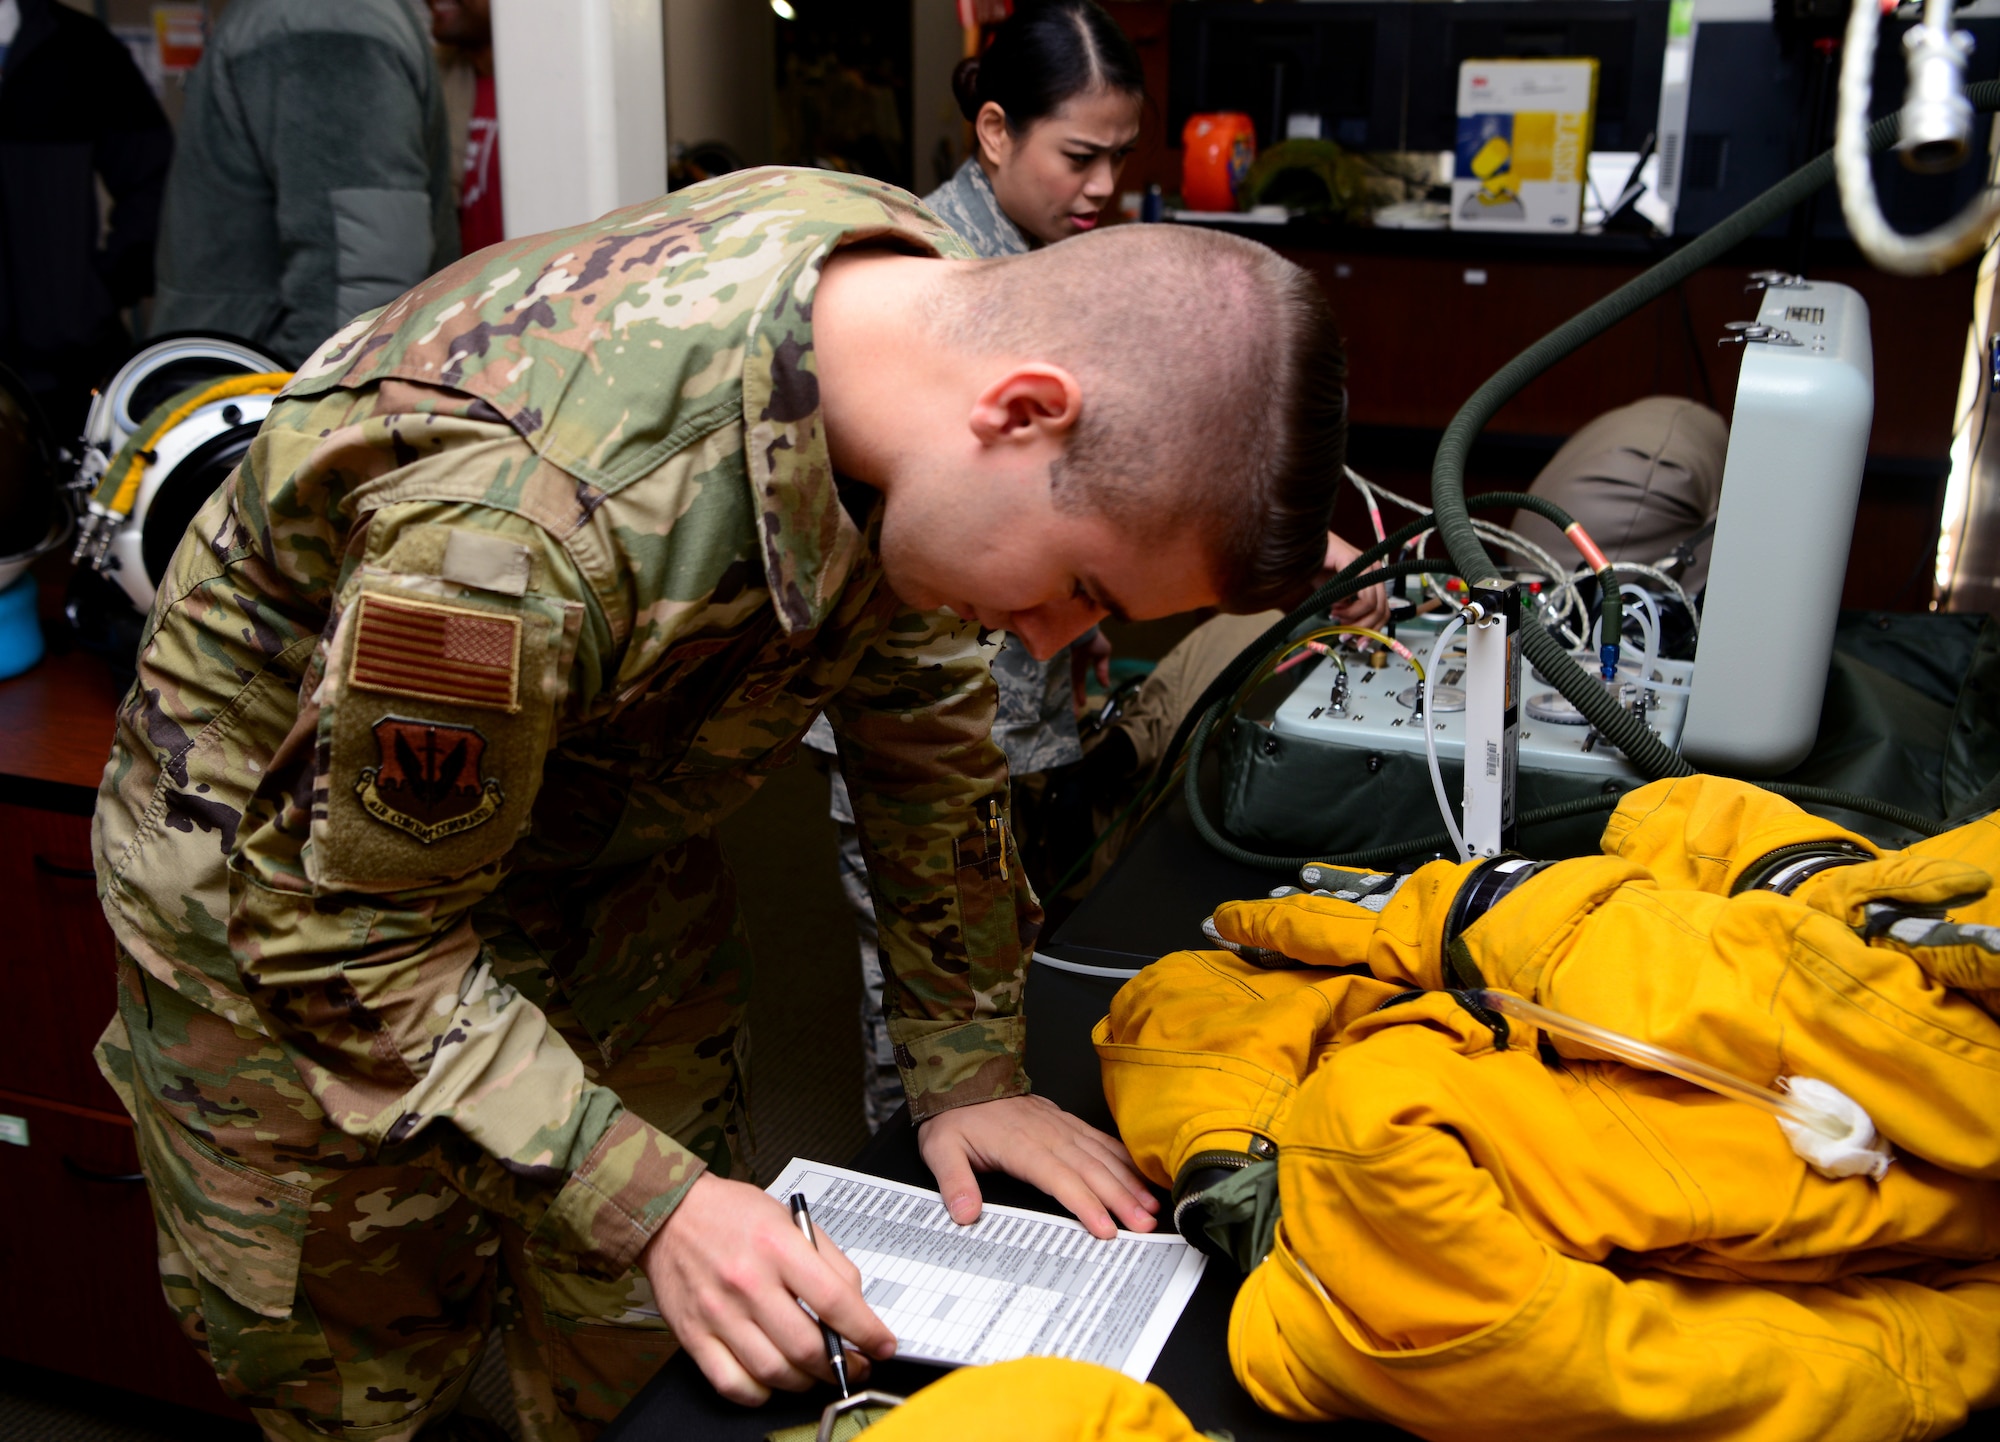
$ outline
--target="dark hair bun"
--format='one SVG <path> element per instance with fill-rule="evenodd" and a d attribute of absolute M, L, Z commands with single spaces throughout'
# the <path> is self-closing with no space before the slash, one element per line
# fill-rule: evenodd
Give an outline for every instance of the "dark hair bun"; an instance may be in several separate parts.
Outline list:
<path fill-rule="evenodd" d="M 967 121 L 975 120 L 982 104 L 979 92 L 980 58 L 975 56 L 962 59 L 954 68 L 951 78 L 951 88 L 959 108 Z"/>
<path fill-rule="evenodd" d="M 1091 0 L 1019 0 L 1011 16 L 994 28 L 982 56 L 959 61 L 952 75 L 952 90 L 965 119 L 974 120 L 987 101 L 1000 106 L 1010 132 L 1018 136 L 1076 96 L 1099 88 L 1143 96 L 1145 75 L 1135 48 L 1107 13 Z"/>

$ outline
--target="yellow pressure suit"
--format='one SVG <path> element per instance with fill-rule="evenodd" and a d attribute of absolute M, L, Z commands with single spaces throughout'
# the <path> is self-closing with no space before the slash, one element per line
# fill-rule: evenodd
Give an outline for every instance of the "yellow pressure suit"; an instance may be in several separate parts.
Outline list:
<path fill-rule="evenodd" d="M 1465 907 L 1494 865 L 1434 863 L 1363 903 L 1310 894 L 1222 907 L 1214 920 L 1226 941 L 1266 949 L 1265 966 L 1226 952 L 1176 953 L 1124 987 L 1096 1035 L 1109 1098 L 1127 1146 L 1150 1177 L 1197 1201 L 1194 1181 L 1274 1156 L 1281 1221 L 1235 1303 L 1229 1350 L 1237 1376 L 1263 1407 L 1291 1418 L 1379 1417 L 1431 1438 L 1887 1439 L 1939 1436 L 2000 1395 L 2000 1025 L 1971 996 L 2000 983 L 2000 936 L 1941 923 L 2000 921 L 1988 875 L 2000 867 L 2000 829 L 1989 821 L 1892 855 L 1750 787 L 1703 777 L 1635 791 L 1606 832 L 1607 854 L 1533 871 L 1480 914 Z M 1444 987 L 1505 989 L 1563 1013 L 1692 1055 L 1765 1086 L 1794 1075 L 1828 1082 L 1865 1106 L 1898 1158 L 1882 1180 L 1822 1177 L 1795 1154 L 1770 1115 L 1658 1073 L 1639 1071 L 1478 1010 Z"/>

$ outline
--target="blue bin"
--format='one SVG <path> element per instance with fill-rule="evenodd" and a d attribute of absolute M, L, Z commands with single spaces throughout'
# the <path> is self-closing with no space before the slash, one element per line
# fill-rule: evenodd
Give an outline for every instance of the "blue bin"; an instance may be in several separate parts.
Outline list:
<path fill-rule="evenodd" d="M 43 658 L 45 648 L 38 617 L 38 587 L 33 574 L 27 574 L 0 592 L 0 679 L 10 678 L 29 670 Z"/>

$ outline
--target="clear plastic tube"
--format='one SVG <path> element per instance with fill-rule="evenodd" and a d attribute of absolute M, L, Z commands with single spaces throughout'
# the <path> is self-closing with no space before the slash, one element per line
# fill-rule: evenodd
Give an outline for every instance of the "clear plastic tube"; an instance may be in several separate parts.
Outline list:
<path fill-rule="evenodd" d="M 1658 656 L 1660 641 L 1660 623 L 1657 607 L 1651 595 L 1642 588 L 1631 584 L 1620 585 L 1621 596 L 1635 597 L 1639 606 L 1629 613 L 1638 624 L 1641 634 L 1639 684 L 1646 689 L 1653 689 L 1651 675 Z M 1591 648 L 1593 652 L 1601 645 L 1602 616 L 1592 621 L 1590 633 Z"/>
<path fill-rule="evenodd" d="M 1460 861 L 1469 860 L 1469 852 L 1446 794 L 1435 744 L 1434 688 L 1449 641 L 1466 622 L 1462 613 L 1455 616 L 1440 632 L 1431 649 L 1423 680 L 1424 715 L 1422 719 L 1430 777 L 1445 827 Z"/>
<path fill-rule="evenodd" d="M 1551 1010 L 1508 992 L 1485 989 L 1471 994 L 1491 1011 L 1530 1023 L 1546 1031 L 1584 1044 L 1636 1067 L 1672 1075 L 1716 1093 L 1747 1104 L 1831 1138 L 1844 1138 L 1850 1130 L 1845 1123 L 1784 1093 L 1748 1081 L 1696 1059 Z"/>
<path fill-rule="evenodd" d="M 1686 589 L 1674 578 L 1655 566 L 1620 560 L 1617 564 L 1619 572 L 1649 580 L 1680 603 L 1687 614 L 1690 624 L 1698 635 L 1699 629 L 1699 613 Z"/>
<path fill-rule="evenodd" d="M 1621 594 L 1634 599 L 1638 603 L 1643 639 L 1643 646 L 1639 682 L 1642 693 L 1652 688 L 1652 675 L 1660 644 L 1660 619 L 1658 610 L 1653 598 L 1644 588 L 1630 584 L 1621 584 Z"/>

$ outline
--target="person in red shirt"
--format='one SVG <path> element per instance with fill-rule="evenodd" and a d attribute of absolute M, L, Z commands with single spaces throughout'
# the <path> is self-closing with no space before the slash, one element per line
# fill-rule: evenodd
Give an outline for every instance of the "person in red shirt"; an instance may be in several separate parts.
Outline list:
<path fill-rule="evenodd" d="M 502 213 L 490 0 L 429 0 L 432 36 L 439 46 L 439 65 L 444 78 L 447 108 L 451 118 L 462 249 L 466 255 L 501 241 L 505 235 Z"/>

